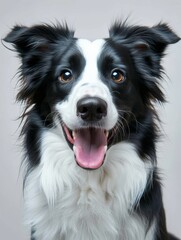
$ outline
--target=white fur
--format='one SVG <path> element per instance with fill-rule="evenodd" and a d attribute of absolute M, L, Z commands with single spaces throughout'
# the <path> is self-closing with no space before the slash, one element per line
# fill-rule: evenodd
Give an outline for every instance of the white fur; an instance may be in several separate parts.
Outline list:
<path fill-rule="evenodd" d="M 78 39 L 77 46 L 81 52 L 84 57 L 86 62 L 86 66 L 81 75 L 79 80 L 73 88 L 71 92 L 66 100 L 57 104 L 56 109 L 60 114 L 64 123 L 72 130 L 77 129 L 81 127 L 81 121 L 76 113 L 76 109 L 77 103 L 80 99 L 86 97 L 84 96 L 89 96 L 93 97 L 95 96 L 103 99 L 107 104 L 107 115 L 104 119 L 104 122 L 101 124 L 103 128 L 108 130 L 112 129 L 117 122 L 118 118 L 118 113 L 113 102 L 111 94 L 108 88 L 100 79 L 98 70 L 97 66 L 97 62 L 103 47 L 105 43 L 105 41 L 101 39 L 95 40 L 94 42 L 84 39 Z"/>
<path fill-rule="evenodd" d="M 51 130 L 47 130 L 42 134 L 41 155 L 41 163 L 29 175 L 26 182 L 25 191 L 25 201 L 26 223 L 30 226 L 36 225 L 36 232 L 35 236 L 37 240 L 154 240 L 153 233 L 155 229 L 155 222 L 151 227 L 146 236 L 147 223 L 145 219 L 141 218 L 132 211 L 133 206 L 138 202 L 146 186 L 148 175 L 152 170 L 151 163 L 142 161 L 137 154 L 134 148 L 130 143 L 124 142 L 115 145 L 108 150 L 104 165 L 99 169 L 92 171 L 83 170 L 76 164 L 73 153 L 64 138 L 61 128 L 58 127 Z"/>

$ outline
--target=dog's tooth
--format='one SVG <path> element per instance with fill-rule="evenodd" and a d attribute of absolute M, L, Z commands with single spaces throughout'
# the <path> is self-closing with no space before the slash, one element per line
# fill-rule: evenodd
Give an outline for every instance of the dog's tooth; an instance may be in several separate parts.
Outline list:
<path fill-rule="evenodd" d="M 107 144 L 104 148 L 105 154 L 107 150 Z"/>
<path fill-rule="evenodd" d="M 105 134 L 108 139 L 109 131 L 105 131 Z"/>
<path fill-rule="evenodd" d="M 75 139 L 76 132 L 74 131 L 73 130 L 72 134 L 74 141 Z"/>
<path fill-rule="evenodd" d="M 76 151 L 76 147 L 74 145 L 73 148 L 74 154 Z"/>

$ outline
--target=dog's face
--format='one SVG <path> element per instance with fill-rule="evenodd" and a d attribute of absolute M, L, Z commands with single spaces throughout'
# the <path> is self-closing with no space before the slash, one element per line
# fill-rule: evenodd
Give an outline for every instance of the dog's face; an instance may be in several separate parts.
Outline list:
<path fill-rule="evenodd" d="M 75 158 L 79 166 L 88 169 L 97 169 L 103 164 L 107 150 L 114 144 L 123 140 L 135 141 L 135 133 L 141 134 L 139 129 L 143 120 L 148 116 L 148 112 L 152 109 L 152 102 L 156 100 L 160 101 L 164 101 L 164 97 L 159 87 L 158 79 L 160 78 L 161 72 L 160 60 L 167 45 L 180 39 L 165 25 L 159 25 L 152 28 L 140 27 L 129 27 L 119 24 L 112 27 L 109 38 L 97 40 L 92 42 L 82 39 L 77 39 L 73 37 L 73 33 L 65 27 L 38 26 L 30 28 L 16 26 L 5 40 L 14 44 L 22 60 L 21 72 L 22 76 L 23 86 L 17 99 L 26 101 L 28 105 L 34 105 L 46 127 L 52 127 L 52 123 L 57 124 L 61 124 L 65 138 L 70 147 L 75 154 Z M 151 117 L 146 121 L 151 121 Z"/>
<path fill-rule="evenodd" d="M 68 142 L 71 146 L 75 154 L 76 160 L 81 167 L 89 169 L 98 169 L 103 163 L 107 149 L 112 144 L 113 134 L 116 134 L 119 128 L 123 135 L 128 123 L 128 117 L 135 117 L 135 109 L 139 106 L 139 111 L 138 116 L 142 113 L 144 106 L 138 90 L 134 82 L 136 83 L 136 70 L 130 56 L 129 50 L 123 46 L 114 46 L 106 40 L 98 40 L 91 42 L 87 40 L 80 39 L 75 42 L 73 53 L 70 49 L 68 55 L 63 56 L 63 66 L 57 71 L 58 87 L 64 92 L 65 87 L 69 90 L 64 99 L 58 99 L 55 108 L 62 121 L 62 125 Z M 59 62 L 61 65 L 61 58 Z"/>

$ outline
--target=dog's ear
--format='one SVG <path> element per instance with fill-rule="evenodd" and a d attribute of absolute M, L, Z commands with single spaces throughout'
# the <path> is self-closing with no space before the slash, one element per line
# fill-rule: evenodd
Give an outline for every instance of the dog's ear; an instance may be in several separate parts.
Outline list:
<path fill-rule="evenodd" d="M 140 86 L 141 92 L 145 102 L 150 103 L 150 100 L 163 102 L 165 99 L 163 94 L 160 88 L 158 79 L 162 78 L 163 69 L 161 65 L 161 60 L 164 55 L 165 49 L 169 44 L 173 44 L 179 41 L 180 39 L 172 30 L 167 24 L 161 23 L 157 25 L 150 28 L 142 26 L 128 26 L 126 22 L 122 23 L 116 23 L 110 30 L 110 37 L 118 44 L 125 46 L 129 50 L 134 62 L 138 72 L 140 73 L 138 80 L 140 82 Z"/>
<path fill-rule="evenodd" d="M 32 52 L 39 51 L 37 52 L 42 53 L 48 49 L 49 45 L 49 33 L 45 34 L 43 30 L 41 33 L 41 27 L 39 26 L 38 28 L 36 27 L 29 28 L 24 26 L 20 26 L 16 25 L 11 31 L 3 40 L 6 42 L 11 43 L 17 52 L 18 52 L 19 56 L 23 58 L 25 55 L 31 51 Z"/>
<path fill-rule="evenodd" d="M 161 23 L 150 28 L 149 27 L 139 26 L 128 26 L 126 22 L 122 22 L 124 23 L 116 23 L 111 27 L 110 32 L 110 37 L 115 39 L 116 41 L 120 43 L 127 44 L 142 52 L 146 50 L 150 49 L 155 53 L 161 56 L 168 44 L 173 44 L 179 41 L 180 39 L 172 30 L 167 24 L 163 23 Z"/>
<path fill-rule="evenodd" d="M 19 54 L 22 57 L 26 54 L 31 51 L 37 51 L 40 53 L 46 52 L 49 48 L 51 44 L 52 43 L 56 42 L 58 39 L 65 38 L 73 37 L 73 32 L 68 29 L 67 25 L 63 26 L 59 25 L 60 24 L 49 26 L 51 25 L 47 25 L 43 24 L 41 25 L 36 25 L 32 27 L 28 27 L 17 25 L 13 28 L 9 34 L 3 39 L 6 42 L 13 44 L 13 45 L 15 49 Z"/>
<path fill-rule="evenodd" d="M 19 26 L 15 26 L 11 31 L 4 39 L 5 42 L 11 43 L 21 59 L 22 64 L 19 70 L 21 86 L 19 94 L 17 95 L 17 99 L 21 101 L 27 101 L 28 105 L 34 103 L 40 100 L 40 89 L 40 85 L 45 83 L 44 79 L 49 75 L 51 71 L 52 57 L 57 45 L 58 45 L 57 49 L 61 52 L 61 46 L 68 45 L 69 43 L 68 39 L 72 40 L 74 32 L 69 30 L 66 24 L 63 26 L 59 24 L 55 25 L 47 25 L 43 24 L 41 25 L 36 25 L 31 27 Z"/>
<path fill-rule="evenodd" d="M 144 27 L 140 28 L 140 32 L 138 27 L 137 32 L 135 32 L 135 35 L 133 33 L 133 37 L 135 36 L 135 39 L 139 42 L 135 42 L 135 44 L 134 45 L 136 49 L 141 50 L 141 51 L 150 49 L 161 57 L 168 44 L 173 44 L 179 41 L 180 39 L 172 30 L 167 24 L 158 24 L 158 25 L 151 27 L 153 28 L 148 28 Z"/>

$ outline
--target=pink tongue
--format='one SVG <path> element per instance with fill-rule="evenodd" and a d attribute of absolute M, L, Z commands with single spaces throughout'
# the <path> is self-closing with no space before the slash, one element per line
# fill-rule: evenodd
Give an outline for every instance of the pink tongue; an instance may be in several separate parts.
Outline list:
<path fill-rule="evenodd" d="M 107 142 L 107 138 L 104 132 L 105 131 L 101 129 L 89 128 L 88 129 L 84 129 L 78 130 L 75 134 L 74 147 L 74 151 L 76 156 L 76 160 L 79 165 L 84 168 L 92 169 L 96 169 L 100 167 L 103 163 L 106 150 Z"/>

